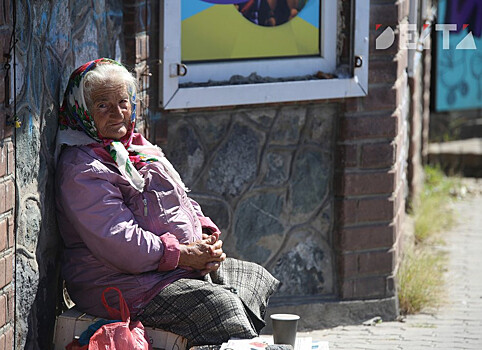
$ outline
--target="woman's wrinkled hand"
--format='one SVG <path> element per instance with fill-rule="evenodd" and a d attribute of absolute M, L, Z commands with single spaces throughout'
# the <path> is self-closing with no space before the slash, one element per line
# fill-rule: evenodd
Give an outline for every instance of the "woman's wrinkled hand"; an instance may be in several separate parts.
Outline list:
<path fill-rule="evenodd" d="M 221 262 L 226 259 L 226 254 L 223 252 L 222 247 L 223 242 L 218 239 L 220 235 L 213 235 L 205 237 L 203 234 L 203 239 L 186 245 L 180 245 L 180 250 L 179 267 L 188 267 L 200 271 L 203 275 L 216 270 L 219 268 Z"/>

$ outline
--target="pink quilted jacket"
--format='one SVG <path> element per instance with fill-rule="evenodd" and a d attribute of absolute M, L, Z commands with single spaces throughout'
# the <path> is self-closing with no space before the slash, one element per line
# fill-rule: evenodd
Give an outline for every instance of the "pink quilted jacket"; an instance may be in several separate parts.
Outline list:
<path fill-rule="evenodd" d="M 180 278 L 199 278 L 199 272 L 185 270 L 177 266 L 179 258 L 179 244 L 192 242 L 201 238 L 202 227 L 207 227 L 214 231 L 219 231 L 209 218 L 204 216 L 198 204 L 187 196 L 184 190 L 171 179 L 158 162 L 146 165 L 138 171 L 144 177 L 145 187 L 142 193 L 134 189 L 118 170 L 116 165 L 94 147 L 90 146 L 68 147 L 62 151 L 56 171 L 56 203 L 58 224 L 64 244 L 62 259 L 62 275 L 65 280 L 69 294 L 80 310 L 103 318 L 108 316 L 101 302 L 101 294 L 106 287 L 115 286 L 121 290 L 134 316 L 165 286 Z M 144 143 L 145 139 L 136 134 L 134 143 Z M 109 304 L 116 306 L 116 300 L 108 300 Z"/>

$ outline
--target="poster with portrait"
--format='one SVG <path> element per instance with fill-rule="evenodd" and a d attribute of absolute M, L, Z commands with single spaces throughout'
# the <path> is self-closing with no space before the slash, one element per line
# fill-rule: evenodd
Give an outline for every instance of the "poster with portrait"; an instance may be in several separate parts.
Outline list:
<path fill-rule="evenodd" d="M 181 0 L 181 58 L 183 62 L 224 61 L 247 59 L 257 59 L 320 56 L 320 0 Z"/>

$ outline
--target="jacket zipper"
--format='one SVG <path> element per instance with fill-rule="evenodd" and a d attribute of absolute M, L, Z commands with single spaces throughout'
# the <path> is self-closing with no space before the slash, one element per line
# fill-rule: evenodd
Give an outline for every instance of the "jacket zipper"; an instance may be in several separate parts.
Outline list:
<path fill-rule="evenodd" d="M 144 210 L 143 214 L 144 212 L 144 216 L 148 216 L 148 210 L 147 203 L 147 199 L 143 197 Z"/>
<path fill-rule="evenodd" d="M 188 199 L 186 194 L 180 196 L 180 207 L 188 217 L 193 233 L 194 236 L 196 232 L 196 230 L 195 219 L 197 219 L 192 216 L 194 215 L 190 207 L 189 209 L 189 205 L 186 203 Z"/>

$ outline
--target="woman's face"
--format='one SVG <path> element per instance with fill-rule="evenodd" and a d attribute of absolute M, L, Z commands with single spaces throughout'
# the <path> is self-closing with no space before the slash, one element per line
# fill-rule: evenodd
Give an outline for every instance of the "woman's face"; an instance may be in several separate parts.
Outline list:
<path fill-rule="evenodd" d="M 103 86 L 97 89 L 93 89 L 91 98 L 92 102 L 92 106 L 90 112 L 94 120 L 97 130 L 102 137 L 110 139 L 118 140 L 125 136 L 131 126 L 131 113 L 132 111 L 129 96 L 125 84 L 118 84 L 120 85 L 107 86 Z"/>

